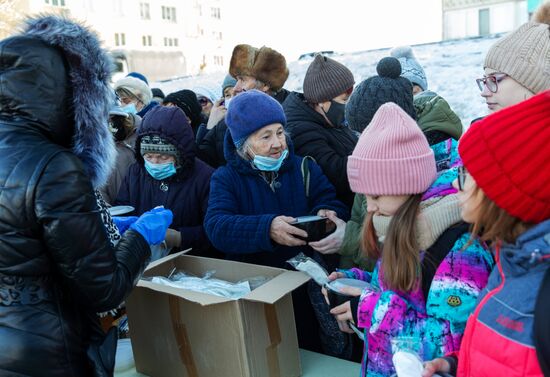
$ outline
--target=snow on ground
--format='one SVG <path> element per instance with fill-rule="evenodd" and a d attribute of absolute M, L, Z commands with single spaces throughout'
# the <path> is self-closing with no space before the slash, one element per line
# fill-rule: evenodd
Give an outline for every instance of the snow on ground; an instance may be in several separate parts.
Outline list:
<path fill-rule="evenodd" d="M 483 76 L 483 61 L 489 48 L 499 36 L 484 37 L 435 43 L 414 46 L 413 49 L 417 59 L 423 67 L 427 76 L 429 88 L 444 97 L 462 120 L 465 127 L 469 125 L 472 119 L 487 114 L 487 108 L 476 84 L 475 79 Z M 354 73 L 356 84 L 376 74 L 376 63 L 382 58 L 389 55 L 389 49 L 376 50 L 343 54 L 332 57 L 345 65 Z M 169 81 L 154 83 L 152 87 L 158 86 L 167 94 L 177 90 L 199 86 L 206 86 L 216 88 L 221 94 L 221 84 L 225 74 L 221 72 L 212 74 L 188 77 Z M 310 58 L 289 63 L 290 75 L 285 85 L 286 89 L 294 91 L 302 91 L 303 78 L 312 59 Z"/>

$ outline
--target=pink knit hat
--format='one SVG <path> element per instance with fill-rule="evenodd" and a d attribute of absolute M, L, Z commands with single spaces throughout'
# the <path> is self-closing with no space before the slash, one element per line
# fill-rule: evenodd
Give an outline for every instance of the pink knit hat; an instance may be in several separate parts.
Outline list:
<path fill-rule="evenodd" d="M 378 109 L 369 125 L 363 132 L 352 154 L 348 159 L 347 170 L 350 187 L 354 192 L 370 195 L 402 195 L 422 193 L 426 191 L 436 178 L 436 166 L 434 154 L 422 132 L 414 120 L 397 105 L 390 102 L 383 105 Z"/>

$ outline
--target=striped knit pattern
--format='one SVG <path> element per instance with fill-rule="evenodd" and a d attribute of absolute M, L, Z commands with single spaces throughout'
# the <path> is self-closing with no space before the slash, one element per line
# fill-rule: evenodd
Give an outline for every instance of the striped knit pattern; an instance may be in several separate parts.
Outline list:
<path fill-rule="evenodd" d="M 354 78 L 352 72 L 342 64 L 333 59 L 324 56 L 320 54 L 316 54 L 305 75 L 303 85 L 303 93 L 306 100 L 310 103 L 314 104 L 328 101 L 334 98 L 352 88 L 354 84 Z"/>
<path fill-rule="evenodd" d="M 527 222 L 538 223 L 550 217 L 550 90 L 520 103 L 497 112 L 473 124 L 459 142 L 459 152 L 466 167 L 484 193 L 500 207 L 510 214 Z"/>
<path fill-rule="evenodd" d="M 436 167 L 434 153 L 414 120 L 397 105 L 390 102 L 381 106 L 375 114 L 371 123 L 362 134 L 352 154 L 348 159 L 348 179 L 353 192 L 370 195 L 401 195 L 422 193 L 428 189 L 436 177 Z"/>
<path fill-rule="evenodd" d="M 519 83 L 534 93 L 538 93 L 550 88 L 550 30 L 548 24 L 535 22 L 527 22 L 511 33 L 500 39 L 490 48 L 485 60 L 484 67 L 493 69 L 499 72 L 505 73 Z"/>

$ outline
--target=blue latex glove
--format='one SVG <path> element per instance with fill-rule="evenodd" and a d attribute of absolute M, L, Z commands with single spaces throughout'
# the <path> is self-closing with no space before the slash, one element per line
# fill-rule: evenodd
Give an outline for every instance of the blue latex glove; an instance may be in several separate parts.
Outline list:
<path fill-rule="evenodd" d="M 130 229 L 134 230 L 141 234 L 150 245 L 155 245 L 160 243 L 164 240 L 166 232 L 173 219 L 173 215 L 171 210 L 160 207 L 144 213 L 134 223 L 130 225 Z"/>
<path fill-rule="evenodd" d="M 130 227 L 130 225 L 134 223 L 138 218 L 137 216 L 116 216 L 112 217 L 113 221 L 117 227 L 121 235 Z"/>

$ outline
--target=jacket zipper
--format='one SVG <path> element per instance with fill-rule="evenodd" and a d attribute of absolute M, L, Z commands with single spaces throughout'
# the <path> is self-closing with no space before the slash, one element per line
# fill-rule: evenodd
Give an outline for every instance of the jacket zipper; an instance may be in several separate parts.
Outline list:
<path fill-rule="evenodd" d="M 479 314 L 479 313 L 489 299 L 501 291 L 505 283 L 505 278 L 500 261 L 500 244 L 497 244 L 495 251 L 497 267 L 502 280 L 499 286 L 492 290 L 488 292 L 486 296 L 482 300 L 477 307 L 474 313 L 470 318 L 473 322 L 474 326 L 478 326 L 476 324 Z M 471 365 L 470 350 L 471 343 L 473 339 L 473 333 L 470 333 L 470 337 L 467 350 L 469 363 L 467 366 L 467 376 L 471 376 L 470 365 Z"/>

